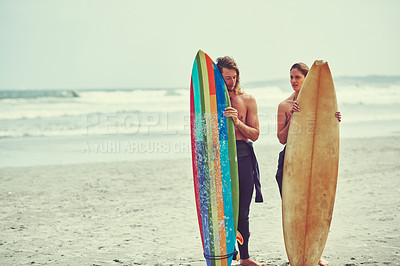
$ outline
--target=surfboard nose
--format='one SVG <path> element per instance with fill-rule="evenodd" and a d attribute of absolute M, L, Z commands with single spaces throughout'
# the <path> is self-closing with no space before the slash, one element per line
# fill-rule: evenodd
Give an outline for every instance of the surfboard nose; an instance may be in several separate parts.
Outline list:
<path fill-rule="evenodd" d="M 323 60 L 316 60 L 315 63 L 317 65 L 323 65 L 327 63 L 327 61 Z"/>

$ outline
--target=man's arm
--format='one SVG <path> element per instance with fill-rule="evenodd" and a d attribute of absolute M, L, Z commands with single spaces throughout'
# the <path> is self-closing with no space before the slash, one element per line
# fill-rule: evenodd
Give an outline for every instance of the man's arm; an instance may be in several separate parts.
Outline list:
<path fill-rule="evenodd" d="M 237 130 L 239 130 L 242 135 L 246 138 L 251 139 L 249 140 L 256 141 L 258 138 L 260 133 L 259 126 L 258 114 L 257 105 L 256 101 L 254 97 L 249 95 L 245 100 L 245 103 L 247 111 L 246 119 L 245 123 L 238 118 L 238 112 L 235 108 L 231 107 L 227 107 L 224 113 L 227 117 L 231 117 Z"/>
<path fill-rule="evenodd" d="M 258 112 L 257 105 L 255 98 L 253 96 L 249 95 L 249 97 L 246 101 L 247 111 L 246 120 L 246 124 L 241 121 L 238 118 L 238 122 L 236 126 L 239 131 L 240 131 L 242 135 L 248 138 L 254 142 L 255 141 L 259 138 L 260 131 L 259 126 Z"/>

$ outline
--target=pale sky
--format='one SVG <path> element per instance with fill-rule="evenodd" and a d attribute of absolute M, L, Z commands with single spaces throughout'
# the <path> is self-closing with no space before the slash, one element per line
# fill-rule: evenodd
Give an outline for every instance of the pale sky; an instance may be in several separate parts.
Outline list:
<path fill-rule="evenodd" d="M 400 45 L 400 0 L 339 0 L 335 1 L 315 0 L 291 1 L 253 0 L 245 1 L 141 0 L 0 0 L 0 89 L 51 89 L 102 88 L 183 88 L 189 87 L 192 63 L 199 48 L 215 59 L 220 56 L 229 55 L 236 59 L 240 69 L 243 83 L 286 78 L 293 63 L 301 61 L 310 65 L 317 59 L 327 60 L 334 76 L 399 75 Z"/>

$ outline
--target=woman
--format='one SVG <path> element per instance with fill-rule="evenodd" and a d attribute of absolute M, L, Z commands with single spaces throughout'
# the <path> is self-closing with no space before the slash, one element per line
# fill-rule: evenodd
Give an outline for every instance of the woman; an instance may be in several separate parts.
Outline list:
<path fill-rule="evenodd" d="M 307 65 L 303 63 L 296 63 L 291 67 L 290 72 L 290 79 L 291 85 L 294 91 L 291 96 L 286 99 L 280 103 L 278 107 L 277 122 L 277 136 L 281 144 L 285 145 L 287 141 L 288 134 L 290 123 L 293 112 L 297 112 L 301 110 L 296 100 L 309 69 Z M 276 180 L 278 184 L 280 193 L 282 198 L 282 180 L 284 161 L 285 152 L 286 147 L 279 153 L 278 167 L 276 175 Z M 330 265 L 329 262 L 321 258 L 318 265 Z M 340 123 L 341 119 L 341 116 L 340 112 L 336 112 L 335 115 Z"/>

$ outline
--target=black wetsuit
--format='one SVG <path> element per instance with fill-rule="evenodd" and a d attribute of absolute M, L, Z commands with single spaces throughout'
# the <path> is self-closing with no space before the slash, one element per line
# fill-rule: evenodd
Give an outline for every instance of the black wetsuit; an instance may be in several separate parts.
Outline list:
<path fill-rule="evenodd" d="M 285 156 L 286 144 L 283 149 L 279 154 L 278 163 L 278 167 L 275 178 L 278 184 L 280 195 L 282 199 L 282 184 L 283 176 L 284 160 Z M 287 119 L 286 122 L 285 126 L 289 123 L 290 119 Z M 296 98 L 293 98 L 293 102 L 295 99 Z"/>
<path fill-rule="evenodd" d="M 285 156 L 286 144 L 284 148 L 279 154 L 278 163 L 278 167 L 275 178 L 278 184 L 279 190 L 281 196 L 282 198 L 282 180 L 283 174 L 284 160 Z"/>
<path fill-rule="evenodd" d="M 248 243 L 250 235 L 249 228 L 249 210 L 254 188 L 256 189 L 256 202 L 263 202 L 258 165 L 252 144 L 252 142 L 248 142 L 241 140 L 236 140 L 237 148 L 238 165 L 239 175 L 239 209 L 238 230 L 241 234 L 243 238 L 243 245 L 239 245 L 240 259 L 249 259 L 248 247 Z"/>

